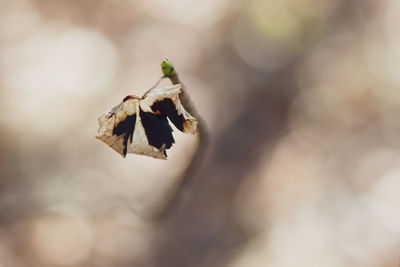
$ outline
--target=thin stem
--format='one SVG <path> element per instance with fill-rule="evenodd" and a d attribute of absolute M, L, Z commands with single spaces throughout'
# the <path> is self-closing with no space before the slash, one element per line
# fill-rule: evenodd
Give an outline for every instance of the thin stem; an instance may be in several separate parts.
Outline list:
<path fill-rule="evenodd" d="M 160 78 L 156 83 L 156 84 L 151 87 L 151 88 L 147 90 L 143 96 L 140 98 L 143 99 L 147 96 L 148 92 L 149 93 L 158 86 L 161 81 L 165 78 L 167 78 L 165 75 L 161 77 Z"/>

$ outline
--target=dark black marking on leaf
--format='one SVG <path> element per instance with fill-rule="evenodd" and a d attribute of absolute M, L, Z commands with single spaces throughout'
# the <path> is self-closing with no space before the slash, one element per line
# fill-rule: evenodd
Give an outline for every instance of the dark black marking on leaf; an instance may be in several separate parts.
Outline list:
<path fill-rule="evenodd" d="M 123 100 L 123 102 L 124 102 L 130 99 L 132 97 L 130 95 L 126 96 Z"/>
<path fill-rule="evenodd" d="M 144 112 L 140 109 L 140 116 L 147 138 L 149 144 L 159 149 L 165 144 L 165 149 L 169 149 L 175 141 L 172 134 L 173 130 L 168 123 L 166 116 L 162 114 L 156 114 L 149 112 Z M 164 154 L 167 155 L 165 151 L 164 150 Z"/>
<path fill-rule="evenodd" d="M 185 120 L 183 115 L 182 114 L 178 115 L 178 111 L 177 111 L 175 106 L 171 99 L 167 98 L 164 99 L 156 102 L 151 106 L 151 109 L 155 112 L 159 111 L 162 115 L 167 116 L 176 127 L 181 131 L 185 130 L 184 129 L 183 125 Z"/>
<path fill-rule="evenodd" d="M 127 150 L 128 141 L 130 138 L 130 142 L 132 142 L 134 130 L 135 128 L 136 118 L 136 114 L 134 114 L 130 116 L 127 116 L 125 120 L 119 123 L 113 130 L 113 135 L 121 136 L 121 135 L 125 134 L 124 137 L 123 143 L 124 147 L 123 152 L 124 157 L 126 156 Z"/>

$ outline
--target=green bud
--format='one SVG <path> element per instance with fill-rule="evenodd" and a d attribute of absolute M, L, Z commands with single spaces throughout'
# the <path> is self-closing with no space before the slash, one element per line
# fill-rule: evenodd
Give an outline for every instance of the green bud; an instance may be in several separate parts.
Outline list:
<path fill-rule="evenodd" d="M 167 59 L 166 59 L 162 61 L 161 66 L 163 74 L 167 77 L 170 77 L 176 75 L 176 72 L 174 67 L 172 63 Z"/>

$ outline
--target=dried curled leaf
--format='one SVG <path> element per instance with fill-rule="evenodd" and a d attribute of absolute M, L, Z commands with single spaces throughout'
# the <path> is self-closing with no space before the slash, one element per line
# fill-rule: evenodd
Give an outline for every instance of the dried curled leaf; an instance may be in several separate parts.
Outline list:
<path fill-rule="evenodd" d="M 167 118 L 181 131 L 185 133 L 194 134 L 197 132 L 198 120 L 190 115 L 184 108 L 181 103 L 178 96 L 182 91 L 182 86 L 179 84 L 162 88 L 157 88 L 147 93 L 142 97 L 132 96 L 125 97 L 121 103 L 113 108 L 110 112 L 99 117 L 99 129 L 96 137 L 111 147 L 125 158 L 127 153 L 139 154 L 161 159 L 167 159 L 166 149 L 169 149 L 175 141 L 172 134 L 173 130 L 169 124 Z"/>

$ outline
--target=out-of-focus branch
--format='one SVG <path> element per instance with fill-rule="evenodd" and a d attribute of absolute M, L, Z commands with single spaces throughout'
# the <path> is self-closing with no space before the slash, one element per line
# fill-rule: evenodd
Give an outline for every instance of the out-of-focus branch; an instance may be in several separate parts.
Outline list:
<path fill-rule="evenodd" d="M 164 60 L 162 64 L 161 64 L 164 77 L 169 78 L 173 85 L 182 84 L 182 93 L 179 94 L 180 101 L 185 109 L 187 111 L 198 120 L 198 139 L 197 146 L 190 162 L 183 170 L 179 176 L 175 179 L 173 183 L 167 191 L 165 195 L 162 199 L 162 202 L 159 207 L 155 213 L 153 213 L 153 218 L 161 219 L 166 213 L 176 198 L 176 192 L 178 192 L 185 182 L 192 177 L 196 169 L 200 167 L 208 143 L 207 139 L 208 135 L 205 121 L 199 114 L 185 89 L 184 85 L 181 81 L 176 70 L 170 61 Z M 168 64 L 167 66 L 163 64 Z M 164 69 L 167 67 L 167 70 Z"/>
<path fill-rule="evenodd" d="M 289 113 L 293 99 L 297 91 L 298 68 L 304 58 L 311 49 L 311 45 L 308 49 L 293 57 L 291 61 L 270 75 L 260 75 L 254 74 L 254 70 L 243 65 L 237 64 L 229 64 L 236 67 L 241 66 L 240 72 L 247 86 L 246 92 L 248 100 L 235 106 L 237 111 L 236 116 L 219 131 L 215 133 L 215 137 L 202 166 L 198 171 L 193 172 L 191 164 L 181 181 L 184 181 L 169 202 L 168 208 L 157 226 L 155 238 L 151 253 L 141 262 L 140 266 L 152 267 L 165 266 L 194 266 L 198 267 L 219 266 L 228 266 L 230 261 L 240 247 L 244 245 L 251 235 L 237 219 L 237 211 L 234 204 L 236 199 L 237 193 L 244 181 L 250 177 L 255 168 L 259 166 L 261 155 L 265 156 L 266 151 L 273 151 L 274 147 L 285 134 L 288 129 Z M 349 23 L 353 21 L 353 16 L 347 17 L 347 9 L 354 11 L 354 2 L 340 1 L 342 7 L 331 17 L 332 25 L 347 18 Z M 229 53 L 229 49 L 224 49 L 224 53 L 230 61 L 234 60 L 234 55 Z M 258 78 L 257 82 L 251 82 L 254 76 Z M 180 82 L 177 76 L 173 82 Z"/>

